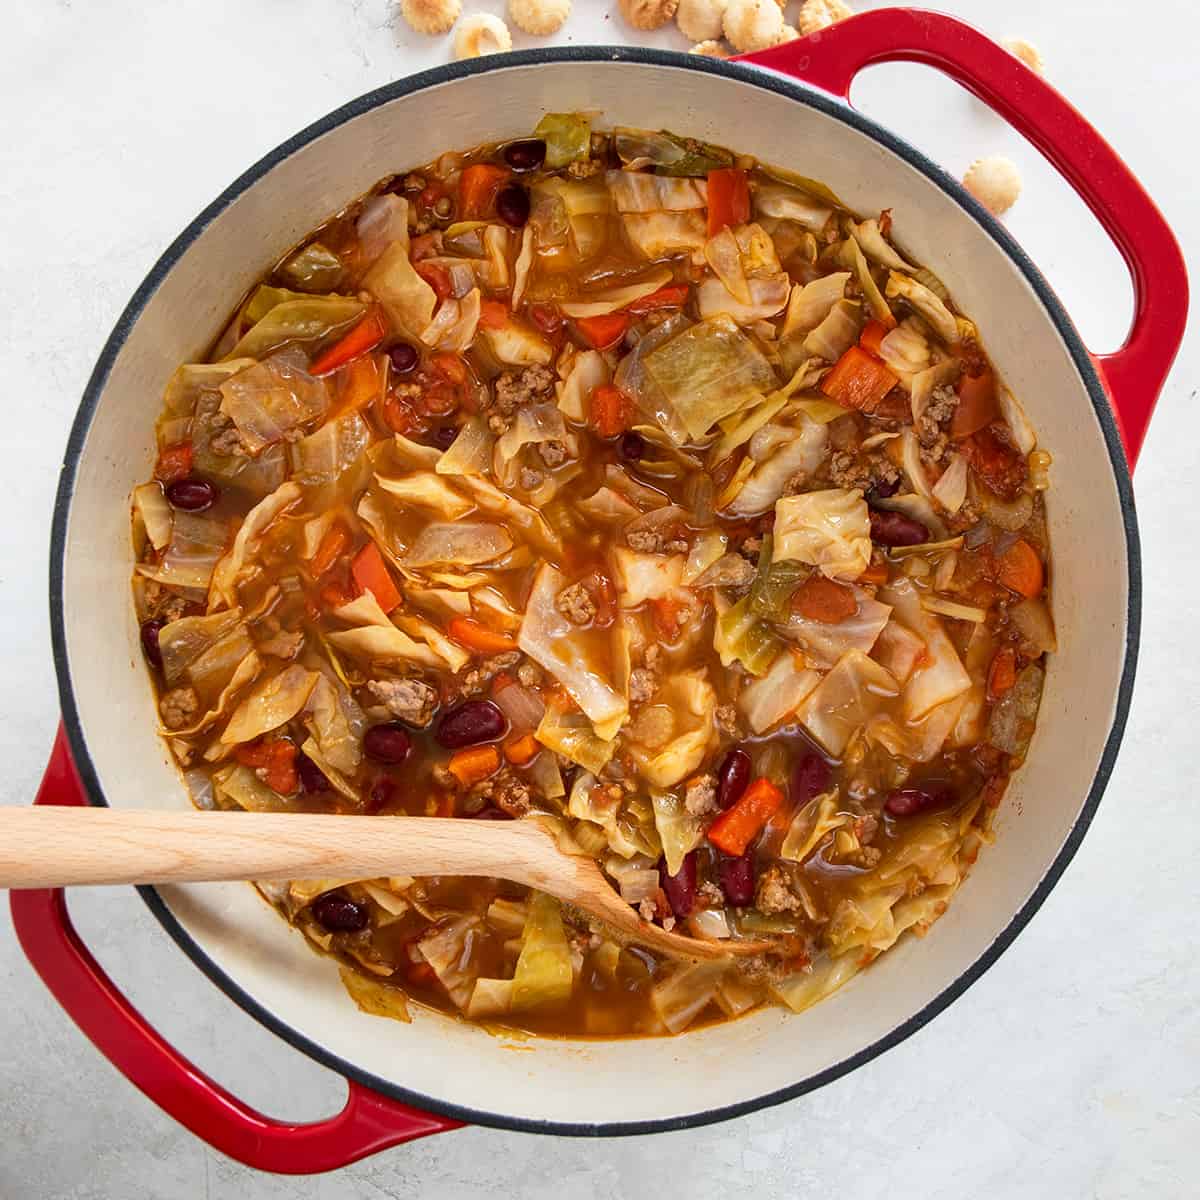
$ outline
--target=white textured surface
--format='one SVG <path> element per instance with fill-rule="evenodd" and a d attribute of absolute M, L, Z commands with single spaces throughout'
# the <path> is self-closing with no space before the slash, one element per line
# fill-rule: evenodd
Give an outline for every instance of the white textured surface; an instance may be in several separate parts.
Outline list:
<path fill-rule="evenodd" d="M 811 1097 L 721 1127 L 665 1136 L 593 1144 L 468 1130 L 393 1150 L 335 1176 L 299 1181 L 256 1176 L 207 1150 L 117 1076 L 50 1001 L 0 923 L 0 1111 L 7 1137 L 0 1158 L 0 1197 L 83 1198 L 234 1197 L 480 1197 L 494 1193 L 566 1199 L 644 1194 L 669 1179 L 698 1199 L 740 1193 L 954 1197 L 1193 1196 L 1198 1168 L 1200 1026 L 1194 924 L 1197 766 L 1194 706 L 1200 695 L 1200 672 L 1185 632 L 1195 617 L 1200 521 L 1189 502 L 1200 461 L 1194 434 L 1200 351 L 1193 333 L 1167 386 L 1137 474 L 1146 588 L 1142 664 L 1125 748 L 1097 819 L 1074 864 L 1030 928 L 981 982 L 925 1030 L 888 1055 Z M 10 366 L 4 441 L 13 507 L 0 535 L 1 746 L 5 767 L 0 802 L 27 802 L 36 788 L 56 716 L 44 597 L 49 508 L 65 434 L 92 361 L 128 296 L 175 233 L 249 162 L 330 107 L 403 73 L 444 60 L 450 45 L 412 36 L 382 0 L 231 0 L 155 6 L 28 3 L 18 3 L 0 54 L 0 92 L 12 117 L 0 150 L 0 246 L 9 283 L 0 323 Z M 1129 23 L 1127 6 L 1110 2 L 1052 7 L 1016 0 L 1003 8 L 965 0 L 952 7 L 998 36 L 1020 33 L 1041 47 L 1056 82 L 1132 163 L 1199 262 L 1191 219 L 1198 173 L 1188 152 L 1200 114 L 1191 53 L 1200 25 L 1181 1 L 1157 7 L 1153 23 Z M 1130 303 L 1119 264 L 1077 202 L 997 118 L 920 68 L 887 67 L 862 80 L 855 99 L 957 172 L 982 153 L 1007 152 L 1021 165 L 1027 189 L 1009 221 L 1098 350 L 1119 342 Z M 130 891 L 76 897 L 77 921 L 104 963 L 161 1030 L 221 1081 L 274 1115 L 312 1119 L 339 1104 L 340 1084 L 257 1027 L 192 969 Z M 606 3 L 581 0 L 558 41 L 612 41 L 626 33 Z"/>

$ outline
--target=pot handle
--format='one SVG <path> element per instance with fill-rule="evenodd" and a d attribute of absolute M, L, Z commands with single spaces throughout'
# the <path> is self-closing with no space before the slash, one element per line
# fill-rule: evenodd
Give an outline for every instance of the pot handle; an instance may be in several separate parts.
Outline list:
<path fill-rule="evenodd" d="M 37 889 L 11 892 L 11 913 L 19 943 L 45 984 L 77 1025 L 123 1074 L 163 1110 L 217 1150 L 254 1168 L 287 1174 L 311 1174 L 335 1169 L 391 1146 L 460 1126 L 460 1122 L 420 1111 L 348 1080 L 348 1101 L 339 1113 L 318 1122 L 297 1124 L 274 1120 L 249 1107 L 199 1070 L 164 1040 L 117 988 L 84 945 L 70 919 L 62 889 Z M 85 805 L 87 801 L 61 726 L 35 803 L 46 805 Z"/>
<path fill-rule="evenodd" d="M 1165 219 L 1122 160 L 1067 100 L 1013 55 L 973 27 L 948 16 L 916 9 L 892 8 L 860 14 L 807 37 L 742 57 L 738 61 L 773 69 L 823 89 L 848 102 L 850 84 L 858 73 L 869 65 L 891 61 L 920 62 L 944 72 L 1005 118 L 1047 158 L 1091 209 L 1119 249 L 1132 275 L 1135 317 L 1124 345 L 1112 354 L 1092 356 L 1112 404 L 1130 465 L 1136 460 L 1158 395 L 1183 337 L 1188 307 L 1188 280 L 1182 252 Z"/>

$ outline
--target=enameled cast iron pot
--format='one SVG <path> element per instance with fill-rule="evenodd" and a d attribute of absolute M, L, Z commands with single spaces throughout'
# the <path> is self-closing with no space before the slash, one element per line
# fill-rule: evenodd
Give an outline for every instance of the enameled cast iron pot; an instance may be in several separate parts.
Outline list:
<path fill-rule="evenodd" d="M 737 63 L 645 50 L 589 48 L 527 52 L 438 68 L 365 95 L 297 135 L 241 176 L 180 235 L 138 290 L 102 352 L 71 433 L 54 518 L 50 577 L 54 648 L 64 720 L 38 803 L 184 807 L 189 802 L 160 742 L 129 599 L 128 495 L 153 460 L 152 427 L 169 373 L 209 345 L 236 299 L 302 235 L 386 174 L 458 147 L 527 134 L 545 111 L 600 110 L 608 123 L 685 131 L 825 181 L 858 212 L 891 207 L 904 248 L 935 271 L 979 326 L 989 351 L 1054 456 L 1050 515 L 1058 640 L 1029 762 L 1016 777 L 999 816 L 998 836 L 929 938 L 902 943 L 831 999 L 798 1017 L 775 1009 L 677 1038 L 606 1043 L 536 1040 L 516 1049 L 478 1028 L 419 1010 L 410 1026 L 361 1014 L 343 991 L 332 962 L 319 957 L 244 883 L 142 890 L 152 912 L 206 975 L 271 1030 L 350 1080 L 347 1108 L 330 1120 L 295 1127 L 254 1112 L 198 1072 L 150 1029 L 98 967 L 72 929 L 60 891 L 14 893 L 13 916 L 24 948 L 59 1001 L 114 1064 L 168 1112 L 223 1152 L 257 1167 L 292 1172 L 323 1171 L 415 1137 L 471 1122 L 517 1130 L 579 1134 L 642 1133 L 704 1124 L 798 1096 L 855 1068 L 920 1028 L 979 977 L 1029 920 L 1076 851 L 1109 776 L 1130 701 L 1139 627 L 1139 545 L 1128 469 L 1183 331 L 1188 289 L 1181 254 L 1161 215 L 1114 153 L 1056 92 L 979 33 L 942 15 L 884 9 Z M 849 83 L 864 65 L 903 58 L 942 69 L 1008 118 L 1062 171 L 1114 238 L 1133 272 L 1137 311 L 1127 344 L 1113 356 L 1091 356 L 1042 276 L 1003 229 L 932 161 L 847 105 Z"/>

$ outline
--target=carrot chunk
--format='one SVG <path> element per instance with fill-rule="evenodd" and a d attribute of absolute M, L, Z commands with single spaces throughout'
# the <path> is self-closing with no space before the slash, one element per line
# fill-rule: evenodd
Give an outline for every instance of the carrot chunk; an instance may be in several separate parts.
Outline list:
<path fill-rule="evenodd" d="M 819 574 L 813 574 L 798 588 L 791 598 L 791 609 L 804 618 L 826 624 L 837 624 L 855 614 L 858 609 L 858 602 L 852 590 Z"/>
<path fill-rule="evenodd" d="M 377 306 L 371 306 L 361 320 L 336 342 L 316 357 L 309 365 L 309 373 L 314 376 L 321 376 L 332 372 L 368 352 L 381 343 L 388 333 L 388 324 L 382 309 Z"/>
<path fill-rule="evenodd" d="M 494 164 L 481 163 L 472 165 L 463 170 L 460 181 L 459 192 L 463 220 L 476 220 L 486 218 L 493 208 L 497 192 L 510 175 L 509 171 Z"/>
<path fill-rule="evenodd" d="M 611 348 L 621 340 L 631 324 L 631 319 L 627 312 L 619 312 L 610 314 L 576 319 L 575 325 L 581 335 L 593 349 L 602 350 Z"/>
<path fill-rule="evenodd" d="M 354 558 L 351 569 L 355 582 L 362 591 L 371 591 L 383 611 L 388 614 L 401 603 L 401 594 L 394 583 L 378 548 L 374 542 L 369 542 Z"/>
<path fill-rule="evenodd" d="M 753 781 L 739 800 L 714 821 L 707 831 L 708 841 L 727 854 L 736 857 L 741 856 L 783 804 L 783 792 L 768 779 L 761 777 Z"/>
<path fill-rule="evenodd" d="M 463 787 L 469 787 L 487 778 L 498 770 L 500 765 L 500 753 L 495 745 L 485 745 L 462 749 L 453 754 L 447 765 L 448 770 Z"/>
<path fill-rule="evenodd" d="M 707 173 L 707 231 L 710 238 L 715 236 L 728 226 L 736 226 L 747 223 L 750 216 L 750 196 L 747 172 L 734 168 L 723 168 Z"/>
<path fill-rule="evenodd" d="M 1037 597 L 1044 588 L 1044 567 L 1036 551 L 1023 539 L 1018 539 L 1002 554 L 997 557 L 997 580 L 1004 586 L 1027 598 Z"/>
<path fill-rule="evenodd" d="M 845 407 L 868 413 L 874 413 L 899 379 L 888 367 L 858 345 L 850 347 L 821 381 L 820 390 L 831 399 Z"/>
<path fill-rule="evenodd" d="M 517 642 L 507 635 L 492 630 L 474 620 L 464 617 L 454 618 L 449 624 L 448 633 L 451 638 L 467 648 L 489 654 L 503 653 L 517 649 Z"/>
<path fill-rule="evenodd" d="M 594 389 L 590 398 L 590 424 L 600 438 L 613 438 L 626 431 L 632 418 L 632 405 L 628 397 L 613 384 L 599 386 Z"/>

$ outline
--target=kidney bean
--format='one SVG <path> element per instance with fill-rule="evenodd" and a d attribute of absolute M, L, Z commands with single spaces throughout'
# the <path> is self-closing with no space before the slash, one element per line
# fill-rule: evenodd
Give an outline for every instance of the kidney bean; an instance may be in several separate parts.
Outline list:
<path fill-rule="evenodd" d="M 929 535 L 927 528 L 921 523 L 901 513 L 881 510 L 870 509 L 871 540 L 883 546 L 893 547 L 915 545 L 928 541 Z"/>
<path fill-rule="evenodd" d="M 660 884 L 677 919 L 684 919 L 695 911 L 697 899 L 697 851 L 693 850 L 685 856 L 676 875 L 669 875 L 665 859 L 660 862 L 659 867 Z"/>
<path fill-rule="evenodd" d="M 503 151 L 503 156 L 506 163 L 513 171 L 524 172 L 535 170 L 541 167 L 545 160 L 547 149 L 545 141 L 541 139 L 523 139 L 509 144 Z"/>
<path fill-rule="evenodd" d="M 489 805 L 477 813 L 471 815 L 472 819 L 483 820 L 509 820 L 513 819 L 511 814 L 505 812 L 494 806 Z"/>
<path fill-rule="evenodd" d="M 404 342 L 398 342 L 389 347 L 387 353 L 393 371 L 398 374 L 407 374 L 414 370 L 419 362 L 419 353 L 411 344 Z"/>
<path fill-rule="evenodd" d="M 459 429 L 452 425 L 443 425 L 434 430 L 429 437 L 430 444 L 443 451 L 448 450 L 458 436 Z"/>
<path fill-rule="evenodd" d="M 394 806 L 398 799 L 399 789 L 394 780 L 385 775 L 381 775 L 372 784 L 368 794 L 367 812 L 375 813 L 387 808 Z"/>
<path fill-rule="evenodd" d="M 891 481 L 879 480 L 872 485 L 867 494 L 868 503 L 875 499 L 888 499 L 897 493 L 901 482 L 898 476 Z"/>
<path fill-rule="evenodd" d="M 166 496 L 171 505 L 177 509 L 190 512 L 202 511 L 210 507 L 218 499 L 219 491 L 215 486 L 207 481 L 188 477 L 169 483 L 165 490 Z"/>
<path fill-rule="evenodd" d="M 908 787 L 894 790 L 888 796 L 883 806 L 885 811 L 892 816 L 905 817 L 936 807 L 947 807 L 954 803 L 956 796 L 955 790 L 946 784 L 929 784 L 922 786 Z"/>
<path fill-rule="evenodd" d="M 325 775 L 309 757 L 301 751 L 298 751 L 296 762 L 297 771 L 303 792 L 307 794 L 318 794 L 331 790 L 331 784 Z"/>
<path fill-rule="evenodd" d="M 739 800 L 749 784 L 752 772 L 752 762 L 749 755 L 743 749 L 735 748 L 730 750 L 722 762 L 717 772 L 718 780 L 717 802 L 720 809 L 727 809 Z"/>
<path fill-rule="evenodd" d="M 754 851 L 751 849 L 741 856 L 733 857 L 722 855 L 718 864 L 718 880 L 728 903 L 736 907 L 748 907 L 754 904 L 756 875 L 754 860 Z"/>
<path fill-rule="evenodd" d="M 369 916 L 365 907 L 336 892 L 330 892 L 318 897 L 310 906 L 314 918 L 326 931 L 331 933 L 360 931 L 367 927 Z"/>
<path fill-rule="evenodd" d="M 790 799 L 794 807 L 800 807 L 827 790 L 830 784 L 831 768 L 824 758 L 815 753 L 808 753 L 801 757 L 793 769 L 791 781 Z"/>
<path fill-rule="evenodd" d="M 142 623 L 140 627 L 140 639 L 144 654 L 148 662 L 155 668 L 161 670 L 163 665 L 161 651 L 159 643 L 159 634 L 166 622 L 161 619 L 151 619 Z"/>
<path fill-rule="evenodd" d="M 527 223 L 530 213 L 530 199 L 528 191 L 521 185 L 515 183 L 502 188 L 496 196 L 496 211 L 501 220 L 513 228 L 521 228 Z"/>
<path fill-rule="evenodd" d="M 398 723 L 393 722 L 372 726 L 365 733 L 363 739 L 363 750 L 368 757 L 385 764 L 396 765 L 403 763 L 407 758 L 411 750 L 411 739 L 409 733 Z"/>
<path fill-rule="evenodd" d="M 496 740 L 507 732 L 508 722 L 503 712 L 492 701 L 472 700 L 463 703 L 445 713 L 438 723 L 435 736 L 440 745 L 449 749 L 458 749 Z"/>
<path fill-rule="evenodd" d="M 646 452 L 646 442 L 643 436 L 632 430 L 623 435 L 618 443 L 619 456 L 628 461 L 637 461 L 643 458 Z"/>

